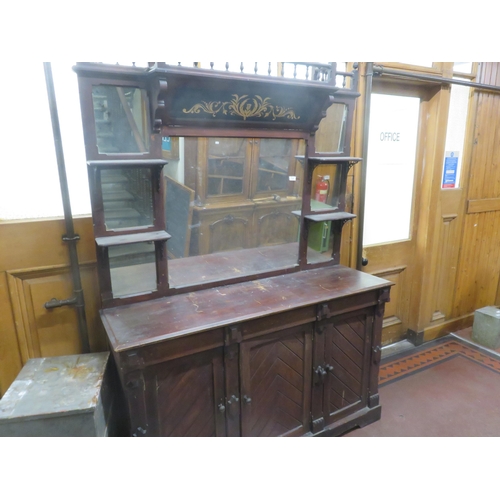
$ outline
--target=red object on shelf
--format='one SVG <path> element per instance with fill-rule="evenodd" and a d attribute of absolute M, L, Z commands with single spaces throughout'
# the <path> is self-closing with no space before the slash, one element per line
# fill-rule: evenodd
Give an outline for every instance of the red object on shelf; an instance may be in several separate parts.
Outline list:
<path fill-rule="evenodd" d="M 327 198 L 329 184 L 328 183 L 322 176 L 318 182 L 317 181 L 315 195 L 315 200 L 321 202 L 325 203 Z"/>

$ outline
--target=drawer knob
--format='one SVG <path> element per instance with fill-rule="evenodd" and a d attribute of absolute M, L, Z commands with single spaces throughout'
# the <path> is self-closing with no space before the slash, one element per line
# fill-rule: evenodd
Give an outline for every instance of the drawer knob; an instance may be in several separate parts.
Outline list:
<path fill-rule="evenodd" d="M 243 396 L 243 401 L 247 404 L 251 404 L 252 399 L 250 399 L 252 398 L 246 395 Z"/>
<path fill-rule="evenodd" d="M 218 405 L 218 409 L 220 413 L 221 411 L 221 413 L 225 412 L 225 407 L 222 403 Z"/>

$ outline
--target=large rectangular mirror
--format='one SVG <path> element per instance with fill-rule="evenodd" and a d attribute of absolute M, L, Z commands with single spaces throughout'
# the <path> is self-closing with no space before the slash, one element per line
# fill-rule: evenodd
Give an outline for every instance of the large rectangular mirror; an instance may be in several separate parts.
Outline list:
<path fill-rule="evenodd" d="M 300 217 L 292 213 L 301 209 L 304 171 L 302 164 L 296 159 L 297 154 L 305 152 L 304 142 L 297 139 L 205 138 L 179 138 L 179 160 L 170 160 L 164 169 L 166 188 L 166 230 L 171 236 L 167 244 L 170 287 L 181 287 L 265 273 L 296 266 L 298 258 L 298 238 Z"/>

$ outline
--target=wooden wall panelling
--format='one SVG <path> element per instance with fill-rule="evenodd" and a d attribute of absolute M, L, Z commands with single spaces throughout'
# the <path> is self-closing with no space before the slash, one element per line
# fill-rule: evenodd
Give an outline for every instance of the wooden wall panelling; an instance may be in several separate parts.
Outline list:
<path fill-rule="evenodd" d="M 58 354 L 70 354 L 74 352 L 76 339 L 76 316 L 68 306 L 50 311 L 43 308 L 43 304 L 55 296 L 61 300 L 73 296 L 68 274 L 69 256 L 67 245 L 61 239 L 65 231 L 64 219 L 37 220 L 4 222 L 0 223 L 0 319 L 0 396 L 5 393 L 29 357 Z M 75 232 L 81 237 L 77 247 L 80 261 L 86 263 L 82 268 L 82 280 L 85 298 L 87 319 L 90 335 L 91 349 L 99 351 L 107 350 L 103 330 L 97 318 L 99 296 L 95 268 L 95 247 L 91 217 L 75 217 Z M 59 325 L 55 318 L 63 319 L 63 323 Z"/>
<path fill-rule="evenodd" d="M 500 164 L 500 150 L 498 146 L 500 137 L 500 95 L 486 92 L 476 92 L 477 107 L 470 170 L 468 177 L 467 203 L 460 257 L 457 273 L 457 284 L 453 312 L 454 316 L 471 315 L 477 308 L 498 303 L 499 298 L 500 256 L 500 213 L 494 200 L 500 197 L 500 177 L 498 165 Z M 481 63 L 479 82 L 495 85 L 500 85 L 500 63 Z"/>
<path fill-rule="evenodd" d="M 475 255 L 475 259 L 477 263 L 476 280 L 478 285 L 475 289 L 475 299 L 474 301 L 475 309 L 488 305 L 493 305 L 496 297 L 496 293 L 500 272 L 500 265 L 498 251 L 500 245 L 500 241 L 498 235 L 500 212 L 489 212 L 480 215 L 480 233 L 481 237 L 479 254 Z"/>
<path fill-rule="evenodd" d="M 76 310 L 67 306 L 54 309 L 45 309 L 44 304 L 53 297 L 67 298 L 72 296 L 73 288 L 70 271 L 67 265 L 27 270 L 7 271 L 10 298 L 13 309 L 17 337 L 23 364 L 32 358 L 77 354 L 81 352 Z M 96 268 L 95 263 L 80 264 L 82 283 L 86 300 L 86 310 L 91 350 L 97 352 L 106 350 L 105 335 L 96 314 L 98 306 L 97 301 L 98 294 Z"/>
<path fill-rule="evenodd" d="M 0 397 L 4 394 L 23 366 L 20 350 L 17 339 L 14 319 L 9 294 L 9 290 L 7 282 L 7 276 L 5 272 L 0 272 L 0 368 Z"/>
<path fill-rule="evenodd" d="M 439 246 L 435 256 L 436 260 L 435 268 L 437 274 L 435 282 L 437 286 L 434 286 L 432 290 L 433 295 L 434 311 L 431 318 L 431 323 L 444 320 L 450 315 L 453 296 L 452 294 L 454 281 L 451 266 L 455 261 L 453 249 L 457 247 L 453 245 L 455 222 L 458 214 L 447 214 L 441 215 L 442 223 L 439 227 Z"/>
<path fill-rule="evenodd" d="M 496 172 L 491 171 L 493 157 L 498 157 L 499 151 L 495 140 L 497 136 L 498 120 L 500 109 L 500 95 L 483 92 L 479 92 L 477 98 L 477 115 L 474 136 L 474 145 L 468 199 L 494 198 L 499 196 L 499 186 L 495 187 L 494 182 L 490 184 L 496 178 Z M 479 78 L 481 83 L 500 85 L 499 67 L 498 63 L 483 63 Z"/>
<path fill-rule="evenodd" d="M 465 217 L 462 241 L 462 245 L 457 273 L 457 282 L 454 303 L 453 315 L 458 316 L 474 311 L 473 296 L 475 292 L 475 277 L 477 266 L 478 247 L 479 237 L 478 223 L 479 215 L 475 214 L 474 215 Z"/>
<path fill-rule="evenodd" d="M 467 213 L 477 213 L 493 211 L 500 211 L 500 198 L 486 198 L 488 199 L 468 200 Z"/>
<path fill-rule="evenodd" d="M 421 148 L 417 155 L 417 161 L 421 162 L 424 167 L 421 171 L 421 179 L 416 179 L 415 185 L 418 195 L 413 222 L 412 235 L 416 242 L 414 257 L 415 265 L 412 284 L 409 328 L 419 336 L 432 320 L 435 307 L 432 303 L 432 291 L 437 286 L 436 257 L 439 246 L 438 237 L 441 223 L 440 194 L 442 167 L 450 94 L 449 87 L 433 86 L 426 91 L 422 99 L 420 127 L 419 131 Z"/>
<path fill-rule="evenodd" d="M 388 268 L 384 270 L 373 273 L 376 276 L 390 281 L 395 284 L 391 289 L 391 300 L 385 306 L 385 311 L 382 326 L 382 345 L 387 345 L 401 340 L 401 336 L 398 332 L 402 323 L 406 320 L 407 313 L 406 308 L 407 304 L 402 300 L 402 289 L 410 284 L 407 279 L 406 266 L 397 266 L 399 267 Z"/>
<path fill-rule="evenodd" d="M 425 309 L 425 315 L 431 315 L 426 324 L 424 315 L 424 341 L 428 341 L 465 327 L 470 326 L 472 317 L 468 315 L 457 317 L 454 307 L 457 295 L 457 272 L 460 256 L 463 251 L 462 243 L 464 232 L 466 197 L 469 175 L 476 102 L 474 98 L 474 94 L 472 90 L 470 94 L 472 101 L 469 106 L 469 113 L 466 127 L 460 184 L 460 188 L 454 189 L 441 189 L 441 177 L 439 180 L 438 187 L 440 191 L 437 213 L 438 221 L 436 243 L 432 251 L 431 273 L 435 274 L 434 286 L 432 288 L 432 301 L 428 303 L 432 307 Z"/>

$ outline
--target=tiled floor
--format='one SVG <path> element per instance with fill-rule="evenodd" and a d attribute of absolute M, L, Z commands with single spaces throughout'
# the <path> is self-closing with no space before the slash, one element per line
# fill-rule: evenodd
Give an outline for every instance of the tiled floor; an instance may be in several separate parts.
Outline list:
<path fill-rule="evenodd" d="M 385 437 L 408 436 L 419 437 L 436 436 L 500 436 L 500 349 L 496 352 L 483 348 L 471 342 L 471 327 L 433 342 L 386 357 L 381 366 L 379 391 L 382 408 L 382 416 L 380 420 L 364 428 L 347 433 L 347 437 Z"/>

